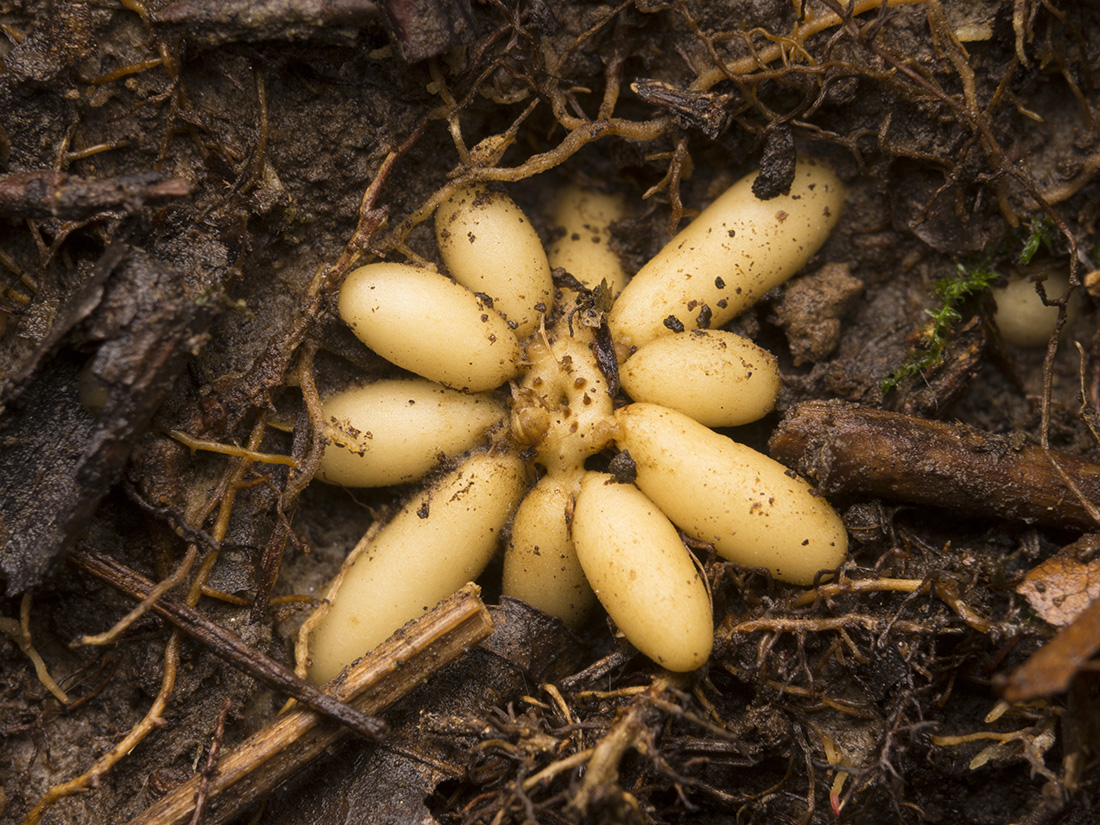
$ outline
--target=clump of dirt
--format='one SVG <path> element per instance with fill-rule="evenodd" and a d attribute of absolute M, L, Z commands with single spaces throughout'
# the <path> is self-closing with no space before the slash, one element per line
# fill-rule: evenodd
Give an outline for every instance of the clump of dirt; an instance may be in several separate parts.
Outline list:
<path fill-rule="evenodd" d="M 392 821 L 884 822 L 1083 823 L 1095 813 L 1098 680 L 1084 665 L 1096 652 L 1100 621 L 1084 611 L 1063 681 L 1005 705 L 997 691 L 1027 693 L 1014 674 L 1055 632 L 1015 589 L 1029 572 L 1089 531 L 1100 412 L 1100 342 L 1092 300 L 1039 352 L 1001 342 L 988 286 L 1012 270 L 1066 272 L 1076 293 L 1096 261 L 1100 19 L 1088 4 L 997 0 L 943 6 L 935 0 L 585 4 L 359 2 L 82 4 L 19 0 L 0 4 L 0 502 L 0 821 L 78 823 L 129 821 L 185 781 L 201 784 L 198 821 L 217 822 L 232 807 L 267 823 L 360 821 L 375 815 L 379 786 L 393 787 Z M 897 412 L 906 432 L 935 418 L 976 426 L 1007 454 L 1035 449 L 1073 482 L 1045 520 L 1011 520 L 953 490 L 966 456 L 926 465 L 878 455 L 882 486 L 832 494 L 853 540 L 850 558 L 831 580 L 804 591 L 718 559 L 708 545 L 693 546 L 713 592 L 717 646 L 707 667 L 683 678 L 663 674 L 595 619 L 577 633 L 505 599 L 496 617 L 509 630 L 404 699 L 389 715 L 393 738 L 303 760 L 304 785 L 264 794 L 244 782 L 217 789 L 219 759 L 275 718 L 288 690 L 257 679 L 293 667 L 292 634 L 352 545 L 409 495 L 409 488 L 361 492 L 310 484 L 323 448 L 319 399 L 326 391 L 395 370 L 360 344 L 335 317 L 335 295 L 346 272 L 374 259 L 438 262 L 426 220 L 456 186 L 479 180 L 506 188 L 550 240 L 549 199 L 565 180 L 625 193 L 634 211 L 614 228 L 614 246 L 633 271 L 724 187 L 760 165 L 762 198 L 781 191 L 796 154 L 814 155 L 834 167 L 850 189 L 844 220 L 804 273 L 729 325 L 779 354 L 784 383 L 778 412 L 736 436 L 761 447 L 782 417 L 817 399 Z M 124 595 L 103 557 L 159 583 L 182 612 L 140 610 L 126 627 L 95 640 L 140 603 L 146 583 Z M 937 506 L 891 482 L 921 472 L 945 489 Z M 243 644 L 236 666 L 225 665 L 228 635 Z M 1087 574 L 1092 556 L 1069 553 Z"/>

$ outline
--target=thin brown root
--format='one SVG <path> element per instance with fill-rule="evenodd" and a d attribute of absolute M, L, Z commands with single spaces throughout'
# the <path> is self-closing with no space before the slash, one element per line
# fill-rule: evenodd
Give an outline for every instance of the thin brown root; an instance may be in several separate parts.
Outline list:
<path fill-rule="evenodd" d="M 168 434 L 174 439 L 193 450 L 202 450 L 247 459 L 254 462 L 287 465 L 293 467 L 298 467 L 298 460 L 290 456 L 258 452 L 253 450 L 195 437 L 178 430 L 171 430 Z"/>
<path fill-rule="evenodd" d="M 73 646 L 91 646 L 111 644 L 136 621 L 146 614 L 158 599 L 176 587 L 184 583 L 197 557 L 197 545 L 191 544 L 181 562 L 172 574 L 157 584 L 155 588 L 124 617 L 107 630 L 98 634 L 82 636 L 72 642 Z"/>
<path fill-rule="evenodd" d="M 37 825 L 51 806 L 59 800 L 77 793 L 85 792 L 96 786 L 101 778 L 134 749 L 150 732 L 164 724 L 163 713 L 173 692 L 179 661 L 179 632 L 173 632 L 165 649 L 162 683 L 153 703 L 141 721 L 109 752 L 98 760 L 93 767 L 83 774 L 67 782 L 51 786 L 23 821 L 23 825 Z"/>
<path fill-rule="evenodd" d="M 0 617 L 0 631 L 9 636 L 33 663 L 37 677 L 41 684 L 63 704 L 69 704 L 70 700 L 66 693 L 51 676 L 44 661 L 33 645 L 29 622 L 32 597 L 30 592 L 26 592 L 22 597 L 19 621 L 5 617 Z"/>

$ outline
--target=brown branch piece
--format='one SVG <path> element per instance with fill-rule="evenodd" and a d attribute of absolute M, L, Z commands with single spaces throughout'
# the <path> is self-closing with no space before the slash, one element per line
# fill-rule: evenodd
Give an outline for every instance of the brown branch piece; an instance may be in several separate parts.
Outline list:
<path fill-rule="evenodd" d="M 361 713 L 377 714 L 493 632 L 492 619 L 478 596 L 479 589 L 472 583 L 395 634 L 324 687 L 338 701 L 347 702 Z M 314 760 L 347 734 L 347 729 L 328 722 L 307 708 L 295 708 L 272 722 L 222 757 L 206 782 L 204 825 L 218 825 L 233 819 L 297 771 Z M 186 825 L 194 810 L 196 795 L 203 780 L 201 774 L 184 783 L 134 819 L 128 825 Z"/>
<path fill-rule="evenodd" d="M 166 178 L 158 172 L 143 172 L 99 180 L 93 180 L 58 172 L 43 170 L 0 175 L 0 215 L 18 219 L 55 217 L 70 220 L 85 218 L 99 212 L 121 208 L 132 212 L 147 202 L 183 197 L 190 194 L 190 185 L 182 178 Z"/>
<path fill-rule="evenodd" d="M 1100 466 L 1072 455 L 1019 444 L 1016 440 L 963 425 L 932 421 L 837 401 L 813 401 L 793 407 L 770 439 L 771 456 L 809 478 L 821 493 L 877 497 L 938 507 L 970 515 L 1004 518 L 1064 528 L 1095 529 L 1088 502 L 1100 500 Z M 1058 467 L 1072 483 L 1067 484 Z"/>
<path fill-rule="evenodd" d="M 173 0 L 161 7 L 150 10 L 149 19 L 155 25 L 183 35 L 190 41 L 206 46 L 215 46 L 232 42 L 254 42 L 268 40 L 314 40 L 353 41 L 358 28 L 381 20 L 378 4 L 372 0 Z"/>
<path fill-rule="evenodd" d="M 172 599 L 163 597 L 153 603 L 151 609 L 233 666 L 271 687 L 289 695 L 317 711 L 371 739 L 377 739 L 384 731 L 384 723 L 352 708 L 299 677 L 283 665 L 251 647 L 236 635 L 207 619 L 199 611 Z M 144 599 L 156 585 L 108 556 L 77 549 L 68 558 L 75 565 L 117 589 L 137 599 Z"/>

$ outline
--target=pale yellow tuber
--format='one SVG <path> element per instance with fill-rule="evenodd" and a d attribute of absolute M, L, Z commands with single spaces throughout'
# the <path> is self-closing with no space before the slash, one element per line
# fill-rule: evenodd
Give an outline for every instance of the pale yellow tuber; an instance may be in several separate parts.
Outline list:
<path fill-rule="evenodd" d="M 437 209 L 435 223 L 438 248 L 451 275 L 470 290 L 490 296 L 496 310 L 509 321 L 521 341 L 538 327 L 540 316 L 550 311 L 553 301 L 553 284 L 548 261 L 537 233 L 519 207 L 506 195 L 483 188 L 465 187 L 458 190 Z"/>
<path fill-rule="evenodd" d="M 780 377 L 775 356 L 742 337 L 726 331 L 692 330 L 655 339 L 638 350 L 619 371 L 623 388 L 634 400 L 659 404 L 679 411 L 710 427 L 739 425 L 758 420 L 773 408 L 780 385 Z"/>
<path fill-rule="evenodd" d="M 700 667 L 709 656 L 713 640 L 712 614 L 708 593 L 700 573 L 670 520 L 634 484 L 616 484 L 610 475 L 592 472 L 585 474 L 576 503 L 572 533 L 583 570 L 599 600 L 628 640 L 652 660 L 671 671 L 689 671 Z"/>
<path fill-rule="evenodd" d="M 331 604 L 311 634 L 309 678 L 316 683 L 326 683 L 346 665 L 366 653 L 407 622 L 426 611 L 480 574 L 497 548 L 501 532 L 528 487 L 523 462 L 513 454 L 482 453 L 467 459 L 460 467 L 414 497 L 374 538 L 365 538 L 353 552 L 327 598 Z"/>
<path fill-rule="evenodd" d="M 594 289 L 606 281 L 612 298 L 620 293 L 627 282 L 627 274 L 618 256 L 610 246 L 611 235 L 610 224 L 625 217 L 624 199 L 620 196 L 589 191 L 575 185 L 569 185 L 560 192 L 555 204 L 554 221 L 564 232 L 549 246 L 548 255 L 551 266 L 562 268 L 589 289 Z"/>
<path fill-rule="evenodd" d="M 630 452 L 637 469 L 637 485 L 676 524 L 695 539 L 713 543 L 718 554 L 743 566 L 768 568 L 778 580 L 804 585 L 812 584 L 818 571 L 837 568 L 847 555 L 847 536 L 841 519 L 824 499 L 813 495 L 808 484 L 773 459 L 713 431 L 681 413 L 660 406 L 637 403 L 618 410 L 616 416 L 623 428 L 617 443 Z"/>
<path fill-rule="evenodd" d="M 473 448 L 485 432 L 506 415 L 503 405 L 489 395 L 468 395 L 423 379 L 381 381 L 334 394 L 324 400 L 325 436 L 328 441 L 318 475 L 322 480 L 348 486 L 369 487 L 403 483 L 421 478 L 444 457 L 457 456 Z"/>
<path fill-rule="evenodd" d="M 590 612 L 595 602 L 595 597 L 582 569 L 571 536 L 571 526 L 575 494 L 579 487 L 581 471 L 568 475 L 545 476 L 525 497 L 516 514 L 509 543 L 504 556 L 503 593 L 520 599 L 546 613 L 560 618 L 571 626 L 578 626 Z"/>
<path fill-rule="evenodd" d="M 469 290 L 432 271 L 396 263 L 379 263 L 359 268 L 348 275 L 340 292 L 339 314 L 361 341 L 387 360 L 421 376 L 453 388 L 476 392 L 496 388 L 516 373 L 520 356 L 519 341 L 504 319 Z"/>
<path fill-rule="evenodd" d="M 843 186 L 829 168 L 812 160 L 800 159 L 789 194 L 762 201 L 751 192 L 755 174 L 742 179 L 711 204 L 637 273 L 618 298 L 608 317 L 618 345 L 639 347 L 671 330 L 722 326 L 758 300 L 765 292 L 792 277 L 824 243 L 840 216 L 844 202 Z"/>

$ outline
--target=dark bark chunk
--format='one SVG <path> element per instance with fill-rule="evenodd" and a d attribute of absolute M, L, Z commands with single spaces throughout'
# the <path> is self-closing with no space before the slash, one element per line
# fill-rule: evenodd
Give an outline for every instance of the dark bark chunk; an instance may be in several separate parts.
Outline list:
<path fill-rule="evenodd" d="M 114 265 L 102 265 L 87 287 L 69 305 L 39 349 L 0 392 L 0 409 L 5 413 L 0 426 L 0 572 L 6 577 L 9 596 L 41 583 L 58 556 L 71 545 L 104 495 L 119 478 L 137 438 L 147 429 L 155 411 L 170 392 L 200 330 L 204 328 L 210 313 L 187 293 L 181 273 L 141 251 L 132 251 L 113 279 L 106 280 Z M 116 257 L 118 247 L 110 247 L 104 258 Z M 90 359 L 80 351 L 97 346 Z"/>

